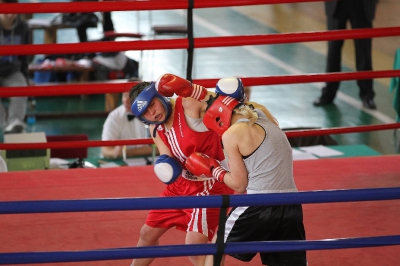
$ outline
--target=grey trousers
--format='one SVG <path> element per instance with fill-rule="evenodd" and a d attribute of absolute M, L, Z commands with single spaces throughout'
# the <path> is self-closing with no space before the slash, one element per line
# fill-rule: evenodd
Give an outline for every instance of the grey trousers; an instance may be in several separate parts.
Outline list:
<path fill-rule="evenodd" d="M 28 97 L 10 97 L 9 100 L 8 113 L 6 107 L 3 105 L 1 97 L 0 100 L 0 124 L 1 128 L 5 127 L 9 124 L 16 119 L 22 120 L 23 122 L 26 114 L 27 105 L 27 101 Z M 0 86 L 3 87 L 28 86 L 25 76 L 20 72 L 16 72 L 4 78 L 0 76 Z"/>

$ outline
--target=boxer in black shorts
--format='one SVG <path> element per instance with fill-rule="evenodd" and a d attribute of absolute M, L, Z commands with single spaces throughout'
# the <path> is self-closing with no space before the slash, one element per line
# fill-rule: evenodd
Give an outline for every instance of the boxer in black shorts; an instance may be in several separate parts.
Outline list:
<path fill-rule="evenodd" d="M 222 166 L 218 160 L 197 152 L 191 154 L 186 161 L 187 169 L 197 175 L 211 176 L 239 193 L 256 194 L 298 192 L 293 175 L 293 168 L 292 149 L 284 132 L 280 129 L 277 121 L 264 106 L 251 102 L 244 103 L 241 91 L 243 86 L 239 78 L 225 78 L 218 82 L 216 91 L 217 97 L 208 101 L 208 106 L 204 115 L 203 121 L 206 127 L 218 133 L 222 138 L 223 145 L 228 159 L 230 169 L 228 170 Z M 303 223 L 302 205 L 278 205 L 276 206 L 244 207 L 237 207 L 231 210 L 225 225 L 225 242 L 272 241 L 299 240 L 305 240 L 305 231 Z M 307 266 L 306 251 L 289 252 L 273 252 L 260 254 L 263 265 L 274 266 L 282 265 L 289 266 Z M 251 253 L 247 254 L 229 254 L 242 261 L 250 261 L 256 254 Z M 213 256 L 207 256 L 206 265 L 213 265 Z"/>

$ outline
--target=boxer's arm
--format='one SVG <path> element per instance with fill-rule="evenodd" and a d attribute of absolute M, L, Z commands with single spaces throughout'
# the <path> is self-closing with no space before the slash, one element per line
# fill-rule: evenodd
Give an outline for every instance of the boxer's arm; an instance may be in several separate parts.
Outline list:
<path fill-rule="evenodd" d="M 165 154 L 172 156 L 172 154 L 169 148 L 168 147 L 162 140 L 157 133 L 155 137 L 152 136 L 152 138 L 155 144 L 156 145 L 160 155 Z M 155 127 L 159 125 L 150 125 L 149 128 L 151 135 L 153 135 L 152 132 L 153 132 Z"/>
<path fill-rule="evenodd" d="M 182 167 L 180 163 L 173 157 L 171 151 L 161 139 L 157 133 L 156 136 L 152 137 L 155 144 L 160 154 L 160 155 L 156 161 L 154 167 L 154 171 L 156 175 L 163 183 L 168 184 L 172 183 L 181 175 L 182 171 Z M 153 132 L 154 128 L 159 125 L 150 125 L 150 132 Z"/>
<path fill-rule="evenodd" d="M 248 173 L 245 165 L 243 159 L 243 155 L 240 153 L 239 144 L 241 140 L 240 134 L 230 127 L 230 131 L 226 131 L 222 137 L 222 141 L 224 146 L 224 150 L 226 155 L 229 162 L 229 168 L 230 172 L 224 176 L 224 182 L 227 186 L 240 193 L 245 193 L 248 183 Z"/>

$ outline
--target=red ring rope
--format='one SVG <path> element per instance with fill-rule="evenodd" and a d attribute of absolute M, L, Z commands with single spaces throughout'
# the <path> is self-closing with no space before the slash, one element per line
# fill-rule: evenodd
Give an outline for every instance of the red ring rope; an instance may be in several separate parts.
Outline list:
<path fill-rule="evenodd" d="M 148 10 L 161 10 L 184 9 L 189 9 L 188 1 L 182 1 L 176 0 L 172 1 L 158 0 L 159 1 L 153 0 L 149 1 L 119 1 L 89 2 L 74 2 L 38 3 L 0 4 L 2 13 L 16 13 L 20 14 L 45 13 L 66 13 L 73 12 L 122 11 L 135 10 L 139 11 Z M 210 8 L 221 7 L 244 6 L 254 5 L 277 4 L 291 3 L 310 2 L 322 2 L 325 0 L 244 0 L 233 0 L 229 1 L 221 0 L 217 1 L 213 0 L 194 1 L 194 8 Z"/>
<path fill-rule="evenodd" d="M 386 28 L 364 29 L 338 30 L 315 32 L 291 33 L 285 33 L 261 35 L 228 36 L 220 37 L 203 37 L 194 39 L 194 48 L 229 47 L 233 46 L 277 44 L 303 42 L 321 41 L 347 39 L 400 36 L 400 27 L 384 27 Z M 19 45 L 4 45 L 0 51 L 0 55 L 24 55 L 47 54 L 61 54 L 97 52 L 111 52 L 135 50 L 183 49 L 187 49 L 189 45 L 187 39 L 183 38 L 178 38 L 174 39 L 154 40 L 119 41 L 95 42 L 99 45 L 93 45 L 93 42 L 54 44 L 41 44 Z"/>
<path fill-rule="evenodd" d="M 76 95 L 85 94 L 100 94 L 114 92 L 124 92 L 129 91 L 131 87 L 138 82 L 127 82 L 123 80 L 118 81 L 81 83 L 77 84 L 49 85 L 22 87 L 15 87 L 11 90 L 6 87 L 0 87 L 0 97 L 36 96 Z M 400 76 L 400 70 L 383 70 L 379 71 L 370 71 L 348 72 L 317 74 L 271 76 L 240 78 L 247 86 L 271 85 L 305 83 L 332 81 L 354 80 L 376 78 L 384 78 Z M 219 79 L 198 79 L 193 81 L 193 83 L 201 85 L 207 88 L 214 88 Z"/>
<path fill-rule="evenodd" d="M 153 143 L 153 139 L 147 139 L 118 140 L 112 141 L 64 141 L 56 142 L 34 143 L 3 144 L 0 144 L 0 149 L 9 150 L 45 149 L 50 148 L 72 148 L 95 147 L 107 146 L 124 145 L 151 144 Z M 389 124 L 373 125 L 365 126 L 341 127 L 326 129 L 304 130 L 287 131 L 285 132 L 288 138 L 297 137 L 312 136 L 323 135 L 336 134 L 351 133 L 372 131 L 393 129 L 400 128 L 400 123 L 393 123 Z"/>

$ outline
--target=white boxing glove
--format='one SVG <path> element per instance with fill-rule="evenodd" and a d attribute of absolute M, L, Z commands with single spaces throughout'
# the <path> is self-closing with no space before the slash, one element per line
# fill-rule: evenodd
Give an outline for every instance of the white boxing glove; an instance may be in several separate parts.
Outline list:
<path fill-rule="evenodd" d="M 154 171 L 157 176 L 162 182 L 166 184 L 170 184 L 174 182 L 182 173 L 183 168 L 182 167 L 178 160 L 165 154 L 159 156 L 155 163 L 154 170 Z"/>
<path fill-rule="evenodd" d="M 229 96 L 241 102 L 243 102 L 244 101 L 246 96 L 245 97 L 244 88 L 241 79 L 234 77 L 230 77 L 228 78 L 223 78 L 218 81 L 216 87 L 215 93 L 220 95 Z"/>

